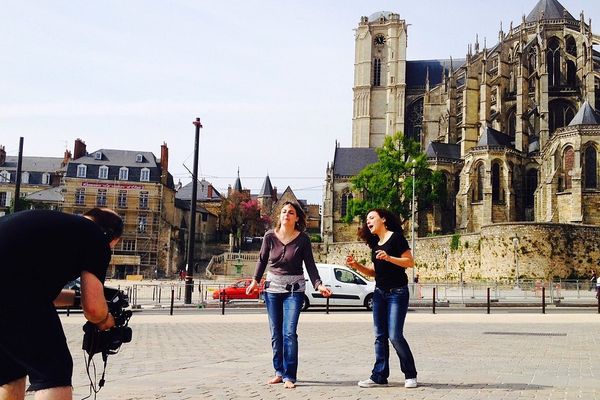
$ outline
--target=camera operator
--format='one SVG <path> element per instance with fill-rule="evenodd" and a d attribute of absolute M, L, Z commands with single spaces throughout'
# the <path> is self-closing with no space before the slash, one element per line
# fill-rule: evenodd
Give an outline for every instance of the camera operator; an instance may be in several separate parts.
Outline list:
<path fill-rule="evenodd" d="M 123 221 L 114 211 L 104 208 L 94 208 L 81 216 L 46 210 L 34 210 L 15 213 L 0 218 L 0 320 L 2 324 L 0 331 L 0 400 L 24 399 L 27 375 L 30 382 L 29 391 L 36 391 L 34 399 L 72 399 L 72 386 L 71 382 L 73 363 L 56 307 L 77 306 L 80 300 L 85 318 L 103 331 L 113 327 L 115 322 L 107 307 L 103 285 L 111 256 L 111 250 L 118 242 L 123 230 Z M 79 276 L 81 277 L 81 297 L 73 290 L 63 290 L 64 285 Z"/>

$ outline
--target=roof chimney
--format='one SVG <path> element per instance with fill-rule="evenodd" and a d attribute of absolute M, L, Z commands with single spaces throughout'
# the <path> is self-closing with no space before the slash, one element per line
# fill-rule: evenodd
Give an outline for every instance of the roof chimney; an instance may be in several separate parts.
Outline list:
<path fill-rule="evenodd" d="M 168 149 L 167 145 L 164 141 L 161 147 L 161 156 L 160 161 L 161 169 L 161 173 L 164 174 L 168 172 Z"/>
<path fill-rule="evenodd" d="M 87 155 L 86 144 L 79 138 L 78 137 L 75 141 L 74 147 L 73 158 L 76 159 L 80 158 Z"/>
<path fill-rule="evenodd" d="M 72 158 L 72 154 L 67 148 L 64 153 L 63 160 L 61 163 L 61 167 L 63 167 L 67 165 L 68 163 Z"/>
<path fill-rule="evenodd" d="M 6 153 L 5 148 L 4 146 L 0 146 L 0 166 L 4 165 L 4 164 L 6 160 Z"/>

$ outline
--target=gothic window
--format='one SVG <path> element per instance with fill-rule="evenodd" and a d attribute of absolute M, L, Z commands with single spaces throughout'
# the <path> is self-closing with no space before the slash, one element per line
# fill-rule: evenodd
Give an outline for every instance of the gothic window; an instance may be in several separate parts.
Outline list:
<path fill-rule="evenodd" d="M 381 86 L 381 59 L 376 57 L 373 61 L 373 86 Z"/>
<path fill-rule="evenodd" d="M 585 149 L 584 156 L 584 188 L 589 189 L 598 189 L 597 158 L 597 152 L 595 147 L 590 146 Z"/>
<path fill-rule="evenodd" d="M 515 137 L 516 133 L 516 108 L 514 107 L 509 111 L 507 119 L 507 132 L 509 136 L 514 137 Z"/>
<path fill-rule="evenodd" d="M 549 87 L 555 87 L 560 85 L 560 63 L 561 63 L 559 42 L 557 38 L 553 36 L 549 41 L 547 53 L 547 61 L 548 83 Z"/>
<path fill-rule="evenodd" d="M 485 174 L 485 168 L 483 163 L 479 163 L 476 169 L 476 182 L 474 190 L 473 201 L 478 202 L 483 201 L 483 190 Z"/>
<path fill-rule="evenodd" d="M 533 208 L 534 206 L 535 192 L 537 188 L 538 182 L 538 171 L 535 169 L 531 169 L 526 172 L 525 189 L 525 206 L 528 208 Z"/>
<path fill-rule="evenodd" d="M 563 156 L 563 175 L 564 189 L 566 190 L 572 188 L 572 176 L 574 165 L 575 154 L 573 148 L 569 146 L 565 150 Z"/>
<path fill-rule="evenodd" d="M 536 70 L 537 64 L 537 50 L 535 46 L 533 46 L 529 49 L 528 60 L 528 64 L 529 74 L 531 74 Z"/>
<path fill-rule="evenodd" d="M 353 197 L 352 193 L 348 192 L 342 194 L 341 203 L 341 208 L 340 212 L 342 217 L 346 217 L 348 210 L 348 206 Z"/>
<path fill-rule="evenodd" d="M 557 129 L 567 126 L 571 121 L 575 115 L 575 111 L 572 105 L 568 102 L 564 100 L 555 100 L 550 103 L 549 108 L 549 130 L 551 134 Z"/>
<path fill-rule="evenodd" d="M 566 52 L 571 55 L 575 57 L 577 56 L 577 48 L 575 40 L 573 37 L 574 36 L 568 36 L 566 39 Z"/>
<path fill-rule="evenodd" d="M 492 177 L 491 175 L 492 183 L 492 200 L 494 204 L 502 203 L 501 188 L 501 181 L 500 176 L 501 168 L 499 162 L 494 162 L 492 165 L 492 171 L 491 169 Z"/>
<path fill-rule="evenodd" d="M 567 82 L 567 85 L 574 88 L 576 85 L 576 68 L 575 64 L 572 60 L 568 60 L 566 64 L 567 68 L 567 74 L 566 78 Z"/>
<path fill-rule="evenodd" d="M 405 134 L 410 138 L 420 143 L 421 134 L 422 130 L 423 112 L 423 98 L 421 97 L 409 105 L 407 109 L 406 115 L 406 119 Z"/>

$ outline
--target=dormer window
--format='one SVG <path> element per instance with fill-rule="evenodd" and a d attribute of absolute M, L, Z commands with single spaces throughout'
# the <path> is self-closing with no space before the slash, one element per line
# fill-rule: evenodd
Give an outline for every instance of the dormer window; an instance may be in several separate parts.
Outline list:
<path fill-rule="evenodd" d="M 94 153 L 94 159 L 97 160 L 102 160 L 102 153 L 99 151 L 98 151 Z"/>
<path fill-rule="evenodd" d="M 100 166 L 98 175 L 98 179 L 108 179 L 108 175 L 109 169 L 108 167 L 103 165 L 104 166 Z"/>
<path fill-rule="evenodd" d="M 136 162 L 138 163 L 142 163 L 143 161 L 143 155 L 141 154 L 137 154 L 136 157 Z"/>
<path fill-rule="evenodd" d="M 144 168 L 142 169 L 141 170 L 140 177 L 140 181 L 143 181 L 148 182 L 150 179 L 150 171 L 148 168 Z"/>
<path fill-rule="evenodd" d="M 127 167 L 121 167 L 119 170 L 119 180 L 128 180 L 128 173 L 129 171 Z"/>
<path fill-rule="evenodd" d="M 76 177 L 81 178 L 85 178 L 87 173 L 87 166 L 83 164 L 81 164 L 77 166 L 77 170 Z"/>
<path fill-rule="evenodd" d="M 21 183 L 28 184 L 29 182 L 30 175 L 29 172 L 22 172 L 21 179 Z"/>
<path fill-rule="evenodd" d="M 42 184 L 46 185 L 50 184 L 50 174 L 46 172 L 42 174 Z"/>

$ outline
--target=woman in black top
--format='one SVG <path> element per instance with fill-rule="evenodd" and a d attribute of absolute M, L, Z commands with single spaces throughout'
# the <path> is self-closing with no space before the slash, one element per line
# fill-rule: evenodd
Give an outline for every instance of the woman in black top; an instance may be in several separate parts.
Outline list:
<path fill-rule="evenodd" d="M 410 388 L 417 387 L 417 373 L 412 353 L 408 344 L 403 335 L 403 327 L 409 303 L 408 279 L 405 269 L 414 266 L 414 261 L 409 247 L 397 218 L 390 211 L 383 209 L 372 209 L 367 215 L 366 221 L 360 232 L 361 237 L 371 249 L 373 265 L 365 266 L 357 262 L 351 254 L 347 258 L 347 265 L 367 275 L 375 277 L 376 285 L 373 297 L 373 314 L 375 337 L 375 364 L 370 378 L 357 383 L 362 387 L 374 387 L 387 384 L 389 375 L 389 340 L 392 344 L 400 360 L 401 369 L 405 376 L 405 387 Z"/>

